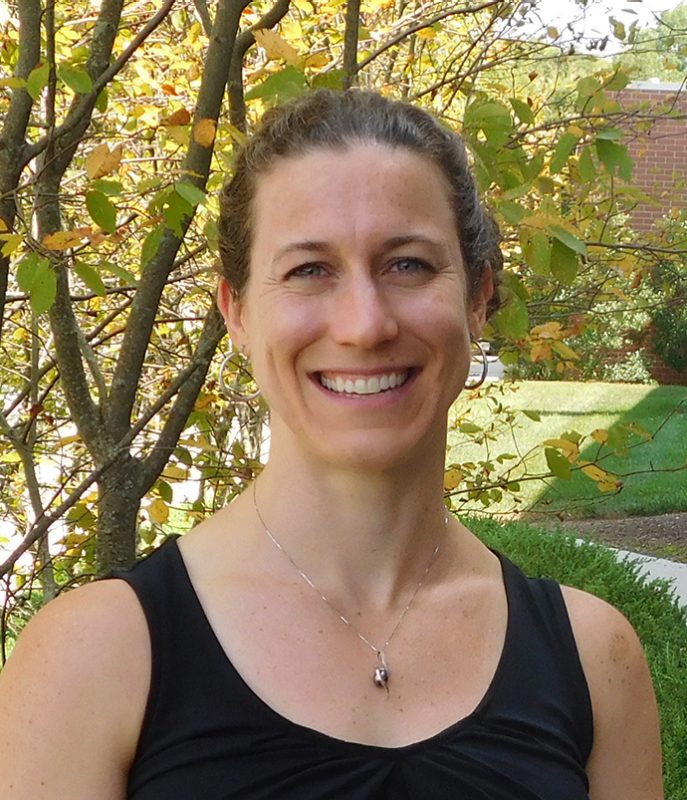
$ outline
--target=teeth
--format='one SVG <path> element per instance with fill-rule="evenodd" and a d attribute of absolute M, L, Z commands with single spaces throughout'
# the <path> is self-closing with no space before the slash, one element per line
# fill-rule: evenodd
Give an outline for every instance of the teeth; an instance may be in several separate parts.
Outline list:
<path fill-rule="evenodd" d="M 332 379 L 321 374 L 320 379 L 321 384 L 330 391 L 349 394 L 366 395 L 376 394 L 402 385 L 408 378 L 410 372 L 406 371 L 367 378 L 345 379 L 340 376 Z"/>

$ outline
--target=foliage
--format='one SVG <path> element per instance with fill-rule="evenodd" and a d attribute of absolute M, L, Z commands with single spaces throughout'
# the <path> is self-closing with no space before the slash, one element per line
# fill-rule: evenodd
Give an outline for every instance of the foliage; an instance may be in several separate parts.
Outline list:
<path fill-rule="evenodd" d="M 683 510 L 687 505 L 684 475 L 687 461 L 687 389 L 683 387 L 561 382 L 508 383 L 494 388 L 497 400 L 507 408 L 507 415 L 497 412 L 494 398 L 469 396 L 459 399 L 449 434 L 449 463 L 463 471 L 458 481 L 448 487 L 453 507 L 464 513 L 469 510 L 496 516 L 531 511 L 553 516 L 563 513 L 570 516 L 657 514 Z M 455 475 L 449 469 L 446 480 Z M 466 430 L 463 420 L 471 420 Z"/>
<path fill-rule="evenodd" d="M 679 607 L 665 581 L 650 581 L 640 575 L 637 562 L 618 561 L 612 551 L 591 543 L 582 543 L 569 536 L 547 533 L 521 523 L 498 524 L 490 520 L 470 519 L 467 524 L 488 544 L 504 552 L 529 575 L 554 578 L 561 583 L 588 591 L 606 600 L 621 610 L 634 626 L 644 647 L 651 671 L 660 711 L 664 760 L 665 797 L 671 800 L 687 800 L 687 679 L 687 612 Z"/>
<path fill-rule="evenodd" d="M 659 79 L 664 82 L 682 84 L 687 66 L 687 6 L 683 1 L 673 9 L 661 12 L 653 25 L 640 29 L 636 26 L 627 32 L 626 39 L 630 46 L 616 59 L 617 63 L 631 72 L 634 80 Z"/>
<path fill-rule="evenodd" d="M 637 200 L 615 92 L 629 81 L 628 72 L 567 53 L 578 43 L 550 26 L 525 28 L 536 4 L 488 1 L 472 6 L 367 0 L 361 5 L 323 2 L 316 11 L 308 0 L 275 0 L 274 5 L 228 0 L 187 4 L 104 0 L 97 12 L 80 0 L 70 4 L 11 1 L 0 18 L 0 116 L 0 298 L 2 391 L 0 477 L 6 507 L 4 535 L 12 542 L 0 571 L 10 606 L 27 593 L 49 599 L 60 589 L 132 560 L 136 551 L 152 547 L 171 523 L 186 527 L 233 496 L 258 468 L 266 411 L 258 404 L 234 408 L 219 395 L 214 358 L 225 331 L 213 303 L 217 191 L 232 167 L 232 153 L 267 106 L 316 87 L 368 86 L 421 103 L 464 132 L 480 182 L 503 225 L 507 263 L 503 289 L 510 301 L 490 326 L 505 359 L 526 358 L 564 374 L 576 368 L 575 338 L 590 321 L 597 303 L 615 294 L 618 280 L 645 270 L 637 245 L 629 252 L 620 212 Z M 464 473 L 470 491 L 482 492 L 484 465 L 475 460 L 472 467 L 457 463 L 448 483 Z M 504 453 L 489 476 L 515 496 L 518 483 L 495 474 L 510 461 Z M 562 459 L 550 454 L 548 475 L 561 470 Z M 508 425 L 510 412 L 497 400 L 496 414 Z"/>

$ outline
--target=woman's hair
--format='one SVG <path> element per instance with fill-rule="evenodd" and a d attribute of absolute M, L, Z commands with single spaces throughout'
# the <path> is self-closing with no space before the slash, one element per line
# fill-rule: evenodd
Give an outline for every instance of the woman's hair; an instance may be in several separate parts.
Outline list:
<path fill-rule="evenodd" d="M 450 189 L 452 206 L 471 292 L 478 291 L 486 265 L 491 266 L 495 289 L 488 308 L 490 314 L 499 307 L 499 274 L 503 266 L 498 224 L 480 200 L 475 180 L 469 167 L 465 147 L 459 135 L 443 126 L 427 112 L 410 104 L 388 99 L 374 92 L 353 89 L 343 92 L 319 90 L 266 112 L 258 129 L 238 155 L 233 176 L 223 188 L 220 199 L 219 238 L 222 272 L 235 296 L 241 295 L 248 280 L 252 229 L 252 207 L 258 176 L 267 172 L 280 158 L 295 157 L 319 148 L 343 150 L 356 143 L 372 143 L 406 149 L 431 160 L 441 171 Z"/>

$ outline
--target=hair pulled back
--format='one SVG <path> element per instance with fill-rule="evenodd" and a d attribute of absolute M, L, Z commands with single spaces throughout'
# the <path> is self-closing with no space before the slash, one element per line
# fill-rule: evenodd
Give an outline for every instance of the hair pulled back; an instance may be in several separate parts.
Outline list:
<path fill-rule="evenodd" d="M 374 92 L 353 89 L 343 92 L 319 90 L 266 112 L 256 132 L 238 155 L 233 176 L 223 189 L 220 198 L 219 243 L 222 272 L 235 296 L 241 295 L 248 281 L 252 227 L 252 205 L 258 177 L 268 171 L 279 158 L 295 157 L 319 148 L 342 150 L 359 143 L 375 143 L 408 150 L 429 159 L 439 167 L 448 185 L 469 285 L 472 293 L 480 287 L 485 268 L 489 265 L 493 274 L 495 290 L 488 309 L 490 313 L 499 308 L 498 279 L 503 266 L 498 225 L 481 201 L 467 158 L 465 147 L 459 135 L 445 128 L 428 112 L 404 102 L 390 100 Z"/>

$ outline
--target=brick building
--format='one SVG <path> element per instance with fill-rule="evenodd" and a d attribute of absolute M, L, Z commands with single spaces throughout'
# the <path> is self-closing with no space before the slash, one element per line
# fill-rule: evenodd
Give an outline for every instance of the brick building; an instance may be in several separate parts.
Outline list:
<path fill-rule="evenodd" d="M 680 84 L 665 84 L 650 82 L 632 83 L 617 96 L 623 110 L 638 112 L 636 120 L 629 120 L 626 142 L 634 162 L 633 183 L 644 190 L 656 200 L 655 204 L 639 204 L 631 214 L 632 227 L 639 232 L 650 230 L 655 222 L 675 208 L 687 208 L 687 90 Z"/>
<path fill-rule="evenodd" d="M 645 190 L 655 202 L 638 204 L 630 214 L 631 227 L 640 235 L 652 229 L 655 223 L 676 208 L 687 208 L 687 89 L 680 84 L 664 84 L 652 82 L 633 83 L 617 95 L 622 109 L 634 113 L 625 126 L 628 132 L 625 142 L 633 159 L 633 184 Z M 649 364 L 651 376 L 661 384 L 687 384 L 687 372 L 680 373 L 665 364 L 652 350 L 652 331 L 649 327 L 627 350 L 643 348 Z M 613 354 L 622 358 L 627 352 Z"/>

